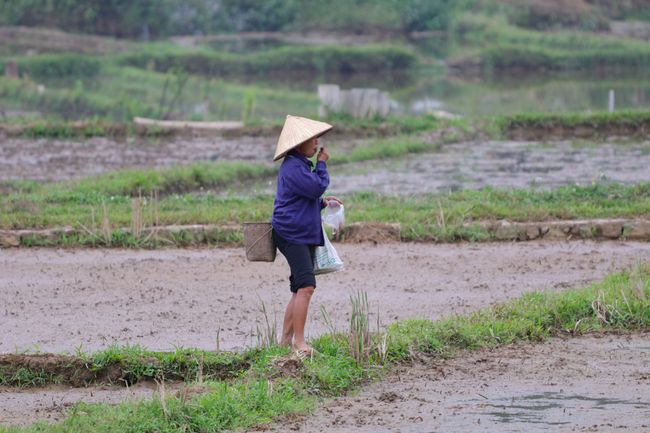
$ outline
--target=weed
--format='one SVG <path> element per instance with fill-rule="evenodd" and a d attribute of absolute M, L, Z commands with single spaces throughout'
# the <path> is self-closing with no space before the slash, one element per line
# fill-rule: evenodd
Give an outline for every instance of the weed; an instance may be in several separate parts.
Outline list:
<path fill-rule="evenodd" d="M 265 302 L 260 299 L 260 312 L 262 315 L 263 323 L 261 328 L 258 320 L 256 323 L 256 334 L 258 347 L 267 348 L 277 346 L 277 325 L 274 313 L 272 321 L 270 320 L 268 311 L 267 310 Z"/>
<path fill-rule="evenodd" d="M 360 364 L 365 362 L 368 358 L 371 348 L 370 340 L 369 317 L 369 308 L 367 292 L 359 291 L 349 296 L 352 307 L 352 311 L 350 320 L 349 345 L 351 356 Z"/>

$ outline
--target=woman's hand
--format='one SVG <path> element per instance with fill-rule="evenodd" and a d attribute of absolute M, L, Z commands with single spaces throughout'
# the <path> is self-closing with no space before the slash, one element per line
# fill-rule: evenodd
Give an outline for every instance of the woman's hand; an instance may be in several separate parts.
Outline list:
<path fill-rule="evenodd" d="M 343 202 L 338 198 L 334 196 L 328 196 L 323 198 L 326 204 L 330 202 L 331 201 L 333 201 L 339 204 L 339 205 L 343 205 Z"/>
<path fill-rule="evenodd" d="M 324 162 L 328 161 L 328 160 L 330 156 L 325 146 L 322 146 L 319 151 L 317 157 L 317 161 L 322 161 Z"/>

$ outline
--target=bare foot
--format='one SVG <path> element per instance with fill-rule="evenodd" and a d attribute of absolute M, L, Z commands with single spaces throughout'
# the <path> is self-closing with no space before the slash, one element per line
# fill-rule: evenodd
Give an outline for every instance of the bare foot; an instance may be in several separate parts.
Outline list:
<path fill-rule="evenodd" d="M 293 348 L 292 345 L 292 338 L 287 339 L 282 339 L 278 344 L 279 347 L 286 347 Z"/>
<path fill-rule="evenodd" d="M 301 360 L 303 361 L 308 358 L 312 360 L 315 352 L 315 350 L 314 349 L 308 346 L 304 346 L 306 347 L 301 349 L 295 349 L 294 347 L 294 352 L 297 357 Z"/>

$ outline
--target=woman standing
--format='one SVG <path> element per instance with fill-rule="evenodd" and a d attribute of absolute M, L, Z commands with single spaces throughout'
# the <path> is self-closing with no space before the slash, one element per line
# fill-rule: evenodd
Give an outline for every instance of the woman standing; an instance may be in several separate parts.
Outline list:
<path fill-rule="evenodd" d="M 318 150 L 318 138 L 334 127 L 326 123 L 289 115 L 286 119 L 276 149 L 274 161 L 284 158 L 278 175 L 277 190 L 271 224 L 273 228 L 273 240 L 280 251 L 285 257 L 290 267 L 290 288 L 292 295 L 285 311 L 282 334 L 279 344 L 283 346 L 291 346 L 299 357 L 303 358 L 312 354 L 313 350 L 305 341 L 304 330 L 310 301 L 316 287 L 313 260 L 315 247 L 324 245 L 320 213 L 330 199 L 342 203 L 335 197 L 321 197 L 329 185 L 329 178 L 326 163 L 330 157 L 324 145 Z M 315 167 L 311 160 L 317 154 Z"/>

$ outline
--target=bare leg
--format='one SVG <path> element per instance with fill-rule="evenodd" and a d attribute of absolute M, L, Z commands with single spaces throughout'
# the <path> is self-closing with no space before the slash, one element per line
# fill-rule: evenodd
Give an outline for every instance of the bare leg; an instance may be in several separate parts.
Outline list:
<path fill-rule="evenodd" d="M 291 347 L 294 334 L 293 315 L 293 311 L 295 303 L 296 294 L 294 293 L 286 307 L 283 324 L 283 329 L 281 339 L 278 345 Z"/>
<path fill-rule="evenodd" d="M 292 314 L 293 322 L 293 334 L 294 340 L 293 345 L 296 350 L 311 350 L 310 346 L 308 346 L 305 340 L 304 332 L 310 300 L 314 291 L 314 286 L 310 286 L 299 289 L 293 300 L 293 310 Z"/>

